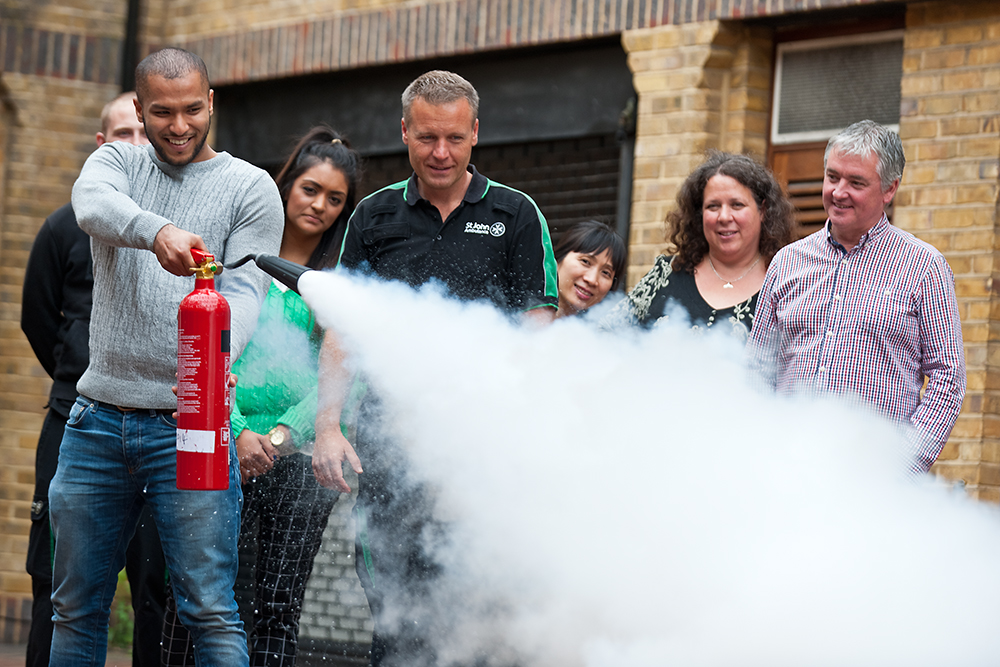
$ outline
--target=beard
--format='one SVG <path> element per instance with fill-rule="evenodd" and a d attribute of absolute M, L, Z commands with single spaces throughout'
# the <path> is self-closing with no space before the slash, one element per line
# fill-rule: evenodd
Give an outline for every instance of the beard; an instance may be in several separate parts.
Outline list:
<path fill-rule="evenodd" d="M 146 135 L 160 160 L 174 166 L 184 166 L 192 162 L 198 156 L 205 145 L 210 131 L 211 121 L 211 116 L 206 126 L 204 132 L 195 137 L 195 141 L 194 150 L 189 157 L 183 158 L 177 158 L 171 157 L 160 138 L 153 133 L 145 122 L 144 125 L 146 131 Z"/>

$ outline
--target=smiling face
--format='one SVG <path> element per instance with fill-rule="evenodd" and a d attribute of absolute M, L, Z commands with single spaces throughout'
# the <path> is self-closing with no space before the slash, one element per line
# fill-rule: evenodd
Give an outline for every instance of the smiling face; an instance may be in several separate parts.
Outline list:
<path fill-rule="evenodd" d="M 596 254 L 568 252 L 558 264 L 559 304 L 560 315 L 571 315 L 594 306 L 605 297 L 613 285 L 615 276 L 610 248 Z"/>
<path fill-rule="evenodd" d="M 726 263 L 737 263 L 748 260 L 758 254 L 761 232 L 761 211 L 751 191 L 732 177 L 718 174 L 708 180 L 704 190 L 702 213 L 703 231 L 708 244 L 710 257 Z"/>
<path fill-rule="evenodd" d="M 150 75 L 143 86 L 143 99 L 135 103 L 136 109 L 145 127 L 147 137 L 153 145 L 159 158 L 168 164 L 179 166 L 210 159 L 216 154 L 206 143 L 210 126 L 214 93 L 207 88 L 207 83 L 197 71 L 193 70 L 183 76 L 171 79 L 156 75 Z"/>
<path fill-rule="evenodd" d="M 882 217 L 884 208 L 892 199 L 900 182 L 895 180 L 888 190 L 883 192 L 880 178 L 877 171 L 878 157 L 873 153 L 863 156 L 842 154 L 834 149 L 827 157 L 822 196 L 824 207 L 831 224 L 831 232 L 836 240 L 850 250 Z"/>
<path fill-rule="evenodd" d="M 333 225 L 344 208 L 348 192 L 348 183 L 344 173 L 327 162 L 321 161 L 304 171 L 293 183 L 288 195 L 286 206 L 286 218 L 285 235 L 293 235 L 298 239 L 318 242 L 323 233 Z"/>
<path fill-rule="evenodd" d="M 410 161 L 422 189 L 444 194 L 452 194 L 459 189 L 464 195 L 472 149 L 478 141 L 478 122 L 466 98 L 439 105 L 433 105 L 418 97 L 413 102 L 409 110 L 409 118 L 402 121 L 403 142 L 407 145 Z"/>

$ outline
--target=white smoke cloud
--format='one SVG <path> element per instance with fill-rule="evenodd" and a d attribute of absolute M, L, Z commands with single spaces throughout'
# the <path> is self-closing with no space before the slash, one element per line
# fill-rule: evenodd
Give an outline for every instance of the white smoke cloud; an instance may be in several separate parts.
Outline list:
<path fill-rule="evenodd" d="M 742 350 L 723 337 L 695 336 L 682 327 L 617 338 L 601 333 L 581 321 L 561 320 L 547 328 L 518 326 L 486 306 L 455 303 L 435 291 L 347 278 L 344 274 L 309 273 L 299 283 L 323 326 L 333 326 L 364 370 L 398 411 L 397 429 L 414 456 L 414 473 L 440 489 L 439 510 L 452 524 L 454 551 L 439 554 L 449 573 L 441 596 L 489 611 L 482 617 L 463 615 L 441 654 L 454 659 L 486 650 L 503 663 L 514 646 L 523 666 L 645 667 L 670 665 L 743 667 L 1000 665 L 1000 566 L 1000 523 L 996 510 L 929 482 L 906 481 L 897 433 L 887 423 L 834 400 L 794 400 L 760 394 L 749 386 L 742 367 Z"/>

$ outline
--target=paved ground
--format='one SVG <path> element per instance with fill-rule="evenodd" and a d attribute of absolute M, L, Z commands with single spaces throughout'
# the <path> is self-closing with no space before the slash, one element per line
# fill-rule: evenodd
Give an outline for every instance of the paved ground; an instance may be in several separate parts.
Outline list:
<path fill-rule="evenodd" d="M 25 645 L 13 644 L 0 644 L 0 667 L 24 667 L 26 650 Z M 130 652 L 126 652 L 119 649 L 110 649 L 108 653 L 108 658 L 106 663 L 106 667 L 131 667 L 132 661 Z"/>

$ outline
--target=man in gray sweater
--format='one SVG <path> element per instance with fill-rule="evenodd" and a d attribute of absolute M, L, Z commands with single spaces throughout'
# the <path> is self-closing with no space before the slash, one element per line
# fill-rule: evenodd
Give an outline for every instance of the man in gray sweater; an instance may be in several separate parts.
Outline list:
<path fill-rule="evenodd" d="M 49 494 L 51 520 L 56 542 L 53 567 L 54 630 L 50 666 L 105 665 L 108 613 L 126 548 L 143 505 L 150 505 L 159 531 L 180 617 L 192 634 L 199 664 L 229 667 L 248 664 L 246 642 L 232 590 L 236 573 L 241 495 L 236 457 L 232 454 L 228 491 L 184 491 L 176 489 L 176 398 L 170 388 L 175 383 L 178 303 L 193 288 L 191 248 L 205 249 L 224 262 L 257 252 L 277 253 L 284 220 L 278 191 L 267 173 L 206 144 L 214 100 L 203 61 L 187 51 L 170 48 L 149 55 L 136 69 L 138 116 L 152 145 L 140 148 L 121 142 L 103 145 L 89 157 L 73 189 L 72 202 L 80 227 L 90 235 L 94 269 L 94 297 L 90 333 L 90 365 L 76 386 L 80 395 L 71 410 Z M 251 336 L 269 278 L 249 265 L 224 273 L 216 282 L 232 308 L 231 356 L 236 359 Z"/>

